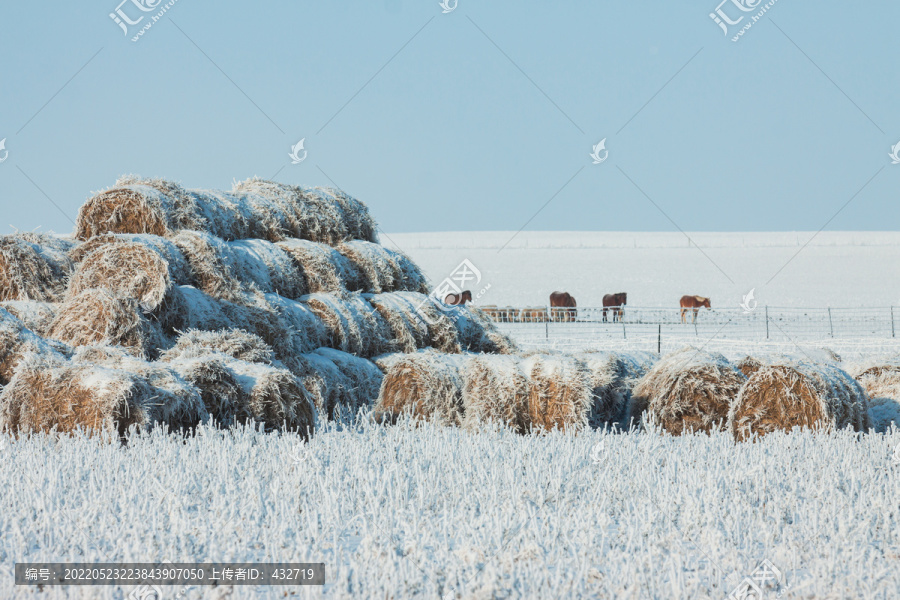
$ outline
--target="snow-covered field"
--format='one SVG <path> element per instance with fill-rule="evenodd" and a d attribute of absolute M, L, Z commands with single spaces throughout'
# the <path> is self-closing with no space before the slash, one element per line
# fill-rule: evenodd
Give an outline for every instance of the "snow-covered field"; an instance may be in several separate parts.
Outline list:
<path fill-rule="evenodd" d="M 302 561 L 326 563 L 327 585 L 323 588 L 188 588 L 182 598 L 282 598 L 284 591 L 302 598 L 704 598 L 723 599 L 766 559 L 780 572 L 781 598 L 893 598 L 900 589 L 900 466 L 892 456 L 900 434 L 874 435 L 796 433 L 771 435 L 756 443 L 736 444 L 724 435 L 672 438 L 653 433 L 610 435 L 597 431 L 527 437 L 496 430 L 473 435 L 456 429 L 400 426 L 321 432 L 305 447 L 295 437 L 243 431 L 224 433 L 205 430 L 186 442 L 158 432 L 131 440 L 126 447 L 97 440 L 39 437 L 13 443 L 4 438 L 0 473 L 3 489 L 0 516 L 0 597 L 126 598 L 132 588 L 90 587 L 13 589 L 14 561 Z M 164 587 L 164 597 L 173 598 L 182 590 Z"/>
<path fill-rule="evenodd" d="M 711 297 L 713 307 L 738 307 L 743 295 L 754 289 L 759 305 L 790 307 L 886 307 L 900 304 L 900 232 L 688 233 L 693 245 L 683 233 L 563 232 L 522 232 L 514 236 L 515 232 L 461 232 L 382 234 L 383 244 L 405 250 L 436 284 L 450 275 L 461 260 L 468 259 L 482 272 L 482 282 L 472 292 L 491 285 L 478 304 L 545 306 L 552 290 L 570 291 L 580 306 L 600 306 L 603 294 L 627 291 L 629 306 L 677 308 L 680 297 L 686 294 Z"/>

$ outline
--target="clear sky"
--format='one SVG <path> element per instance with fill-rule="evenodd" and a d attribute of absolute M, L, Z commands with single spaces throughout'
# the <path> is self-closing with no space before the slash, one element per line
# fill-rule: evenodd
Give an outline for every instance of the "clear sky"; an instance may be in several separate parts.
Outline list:
<path fill-rule="evenodd" d="M 900 67 L 897 30 L 900 3 L 881 2 L 862 9 L 846 2 L 779 0 L 735 43 L 730 39 L 765 3 L 742 0 L 756 9 L 744 13 L 730 0 L 720 7 L 729 20 L 745 17 L 726 34 L 710 17 L 718 0 L 679 2 L 480 2 L 460 0 L 445 14 L 437 0 L 305 1 L 252 2 L 179 0 L 134 43 L 130 39 L 166 4 L 157 0 L 128 0 L 118 7 L 129 20 L 145 19 L 125 32 L 110 18 L 119 0 L 83 2 L 5 2 L 0 5 L 0 139 L 7 138 L 0 157 L 1 228 L 69 230 L 81 202 L 125 173 L 167 177 L 191 187 L 230 188 L 232 181 L 255 175 L 303 185 L 337 185 L 368 203 L 385 231 L 491 230 L 542 230 L 710 231 L 817 230 L 824 225 L 833 230 L 897 230 L 900 169 L 887 155 L 900 140 Z M 292 165 L 288 152 L 302 138 L 306 160 Z M 592 164 L 591 148 L 605 137 L 604 163 Z M 156 8 L 142 13 L 140 1 Z"/>

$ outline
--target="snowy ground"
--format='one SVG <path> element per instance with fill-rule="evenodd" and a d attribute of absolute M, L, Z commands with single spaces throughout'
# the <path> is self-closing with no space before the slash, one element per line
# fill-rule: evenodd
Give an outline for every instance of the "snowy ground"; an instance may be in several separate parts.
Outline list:
<path fill-rule="evenodd" d="M 326 563 L 327 585 L 323 588 L 187 588 L 181 598 L 282 598 L 284 591 L 302 598 L 566 598 L 723 599 L 766 559 L 780 572 L 780 597 L 774 589 L 766 598 L 892 598 L 900 587 L 900 464 L 892 458 L 900 435 L 774 434 L 757 443 L 736 445 L 724 435 L 672 438 L 653 433 L 610 435 L 599 432 L 524 437 L 505 432 L 468 433 L 450 428 L 400 426 L 321 432 L 305 447 L 293 436 L 206 432 L 185 442 L 159 433 L 131 440 L 127 447 L 95 440 L 38 438 L 2 443 L 0 531 L 0 597 L 126 598 L 131 587 L 12 588 L 14 561 L 302 561 Z M 175 598 L 181 589 L 164 588 L 164 598 Z"/>
<path fill-rule="evenodd" d="M 444 232 L 430 233 L 382 234 L 382 243 L 407 251 L 435 284 L 449 276 L 460 262 L 467 258 L 481 271 L 483 278 L 473 293 L 489 284 L 490 288 L 478 303 L 504 305 L 547 305 L 549 294 L 556 289 L 570 292 L 581 306 L 599 306 L 605 293 L 627 292 L 629 306 L 677 308 L 681 295 L 710 296 L 714 307 L 738 307 L 744 295 L 753 289 L 760 306 L 808 307 L 851 306 L 882 307 L 900 304 L 900 232 L 698 233 L 688 233 L 693 244 L 681 233 L 563 232 L 511 232 Z"/>

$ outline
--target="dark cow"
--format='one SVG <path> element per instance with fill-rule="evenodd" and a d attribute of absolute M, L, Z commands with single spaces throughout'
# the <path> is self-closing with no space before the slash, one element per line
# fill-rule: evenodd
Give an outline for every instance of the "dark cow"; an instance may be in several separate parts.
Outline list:
<path fill-rule="evenodd" d="M 602 312 L 602 318 L 603 322 L 607 322 L 607 311 L 611 309 L 613 322 L 620 321 L 624 318 L 624 310 L 622 307 L 627 304 L 627 293 L 617 293 L 615 294 L 608 294 L 603 296 L 602 303 L 603 307 Z"/>
<path fill-rule="evenodd" d="M 707 309 L 711 309 L 710 299 L 706 297 L 685 295 L 680 299 L 681 315 L 682 324 L 686 322 L 686 315 L 688 311 L 693 311 L 693 316 L 692 323 L 696 322 L 697 315 L 701 307 L 706 307 Z"/>
<path fill-rule="evenodd" d="M 572 322 L 576 321 L 577 315 L 576 302 L 573 296 L 566 292 L 553 292 L 550 296 L 551 317 L 552 321 Z"/>
<path fill-rule="evenodd" d="M 464 305 L 468 302 L 472 302 L 472 295 L 470 290 L 464 290 L 461 294 L 457 294 L 453 293 L 447 295 L 444 300 L 445 304 L 454 306 L 459 305 Z"/>

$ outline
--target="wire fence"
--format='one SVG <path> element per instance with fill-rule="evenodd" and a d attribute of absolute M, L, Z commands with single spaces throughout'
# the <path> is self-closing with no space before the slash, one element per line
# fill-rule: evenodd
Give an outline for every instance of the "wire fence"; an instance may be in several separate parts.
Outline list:
<path fill-rule="evenodd" d="M 481 307 L 506 332 L 516 337 L 603 340 L 639 338 L 644 339 L 656 338 L 660 345 L 668 338 L 686 338 L 794 341 L 814 339 L 857 338 L 891 339 L 896 337 L 900 318 L 900 307 L 866 308 L 787 308 L 760 306 L 748 311 L 741 309 L 684 309 L 626 307 L 618 308 L 582 307 L 574 308 L 524 307 L 490 307 Z"/>

